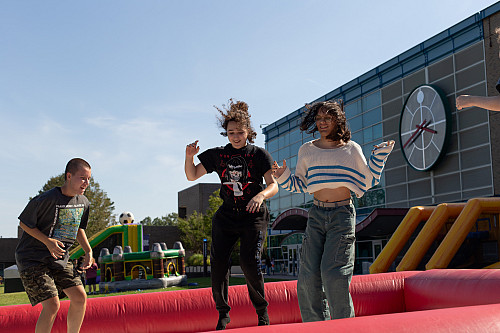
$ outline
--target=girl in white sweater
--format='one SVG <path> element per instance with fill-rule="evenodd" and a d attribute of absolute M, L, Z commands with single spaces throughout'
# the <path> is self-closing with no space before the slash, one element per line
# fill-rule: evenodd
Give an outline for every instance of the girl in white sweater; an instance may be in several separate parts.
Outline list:
<path fill-rule="evenodd" d="M 321 138 L 305 143 L 300 149 L 295 174 L 291 174 L 284 160 L 282 167 L 275 161 L 273 167 L 274 175 L 281 186 L 291 192 L 305 192 L 314 194 L 314 204 L 308 212 L 308 220 L 302 245 L 298 283 L 298 299 L 303 322 L 354 317 L 354 309 L 349 289 L 354 267 L 355 210 L 351 200 L 351 190 L 359 198 L 370 188 L 379 183 L 381 174 L 387 158 L 394 146 L 394 141 L 385 142 L 375 147 L 367 164 L 366 160 L 359 145 L 350 139 L 352 134 L 348 128 L 342 101 L 329 101 L 312 104 L 301 124 L 301 130 L 310 133 L 319 132 Z"/>

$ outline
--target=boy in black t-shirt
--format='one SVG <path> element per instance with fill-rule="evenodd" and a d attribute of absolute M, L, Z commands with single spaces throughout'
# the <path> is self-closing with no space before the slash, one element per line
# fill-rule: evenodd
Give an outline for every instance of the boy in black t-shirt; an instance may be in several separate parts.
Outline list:
<path fill-rule="evenodd" d="M 36 325 L 35 332 L 50 332 L 59 308 L 59 296 L 63 291 L 69 298 L 71 303 L 67 317 L 67 332 L 78 332 L 83 321 L 86 304 L 86 294 L 79 276 L 74 274 L 73 264 L 69 259 L 68 250 L 76 239 L 85 251 L 82 268 L 88 268 L 92 257 L 92 251 L 86 236 L 85 229 L 87 225 L 89 213 L 89 202 L 83 194 L 88 186 L 91 175 L 90 165 L 82 159 L 76 158 L 68 162 L 65 172 L 65 184 L 61 187 L 56 187 L 37 196 L 30 201 L 19 217 L 20 225 L 24 232 L 16 249 L 16 260 L 21 279 L 32 305 L 41 303 L 43 307 Z"/>
<path fill-rule="evenodd" d="M 260 268 L 260 262 L 269 216 L 267 206 L 262 202 L 278 193 L 278 187 L 272 175 L 272 156 L 262 148 L 252 145 L 256 134 L 251 125 L 247 103 L 239 101 L 234 102 L 231 98 L 227 109 L 224 105 L 224 110 L 217 108 L 220 114 L 220 126 L 225 130 L 221 134 L 228 137 L 230 143 L 225 146 L 209 149 L 197 156 L 201 163 L 195 165 L 193 159 L 200 149 L 197 141 L 186 146 L 185 172 L 188 180 L 193 181 L 208 173 L 217 172 L 221 181 L 220 195 L 223 200 L 223 204 L 214 215 L 212 222 L 211 268 L 212 291 L 219 317 L 216 329 L 223 330 L 230 321 L 229 314 L 228 295 L 230 256 L 233 248 L 239 238 L 241 242 L 240 253 L 240 264 L 247 282 L 250 297 L 258 316 L 258 325 L 270 325 L 267 310 L 268 303 L 265 299 L 263 274 Z M 264 189 L 263 178 L 268 186 Z"/>

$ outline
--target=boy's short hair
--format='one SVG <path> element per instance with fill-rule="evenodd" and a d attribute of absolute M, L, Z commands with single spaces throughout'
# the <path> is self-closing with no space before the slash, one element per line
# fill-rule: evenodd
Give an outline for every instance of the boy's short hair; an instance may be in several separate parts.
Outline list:
<path fill-rule="evenodd" d="M 89 163 L 83 159 L 81 158 L 72 158 L 67 164 L 65 170 L 64 176 L 66 181 L 67 177 L 67 173 L 71 173 L 73 175 L 81 168 L 86 168 L 91 169 L 91 167 Z"/>

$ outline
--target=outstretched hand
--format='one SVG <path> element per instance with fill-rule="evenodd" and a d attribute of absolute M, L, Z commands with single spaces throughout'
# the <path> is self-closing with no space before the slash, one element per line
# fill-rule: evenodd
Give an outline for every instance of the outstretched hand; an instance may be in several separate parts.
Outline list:
<path fill-rule="evenodd" d="M 197 145 L 198 141 L 197 139 L 195 142 L 187 145 L 186 148 L 186 157 L 192 157 L 198 153 L 200 149 L 201 148 Z"/>
<path fill-rule="evenodd" d="M 374 148 L 373 150 L 381 148 L 388 146 L 394 146 L 395 142 L 394 140 L 389 140 L 386 142 L 382 142 L 381 144 L 375 145 L 374 144 Z"/>
<path fill-rule="evenodd" d="M 283 160 L 283 165 L 281 166 L 280 167 L 276 161 L 274 161 L 272 168 L 273 175 L 275 178 L 279 178 L 283 174 L 287 167 L 286 162 L 286 160 Z"/>

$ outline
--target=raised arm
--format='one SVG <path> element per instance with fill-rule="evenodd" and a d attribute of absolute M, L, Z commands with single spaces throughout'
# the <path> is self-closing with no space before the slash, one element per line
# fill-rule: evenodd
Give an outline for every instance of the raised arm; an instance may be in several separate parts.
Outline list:
<path fill-rule="evenodd" d="M 287 167 L 285 159 L 283 162 L 283 166 L 279 166 L 275 161 L 273 167 L 274 176 L 278 184 L 284 189 L 293 193 L 303 193 L 307 192 L 307 178 L 306 180 L 307 168 L 306 163 L 302 153 L 302 147 L 299 149 L 297 165 L 296 164 L 295 174 L 291 174 L 291 170 Z"/>
<path fill-rule="evenodd" d="M 465 108 L 474 106 L 493 111 L 500 111 L 500 96 L 485 97 L 484 96 L 461 95 L 456 98 L 456 108 L 459 110 Z"/>
<path fill-rule="evenodd" d="M 198 153 L 200 149 L 197 144 L 198 140 L 194 141 L 196 142 L 186 145 L 185 169 L 186 176 L 189 181 L 193 181 L 199 178 L 207 173 L 205 167 L 200 163 L 196 165 L 194 163 L 194 156 Z"/>
<path fill-rule="evenodd" d="M 390 140 L 377 145 L 375 145 L 368 162 L 368 167 L 373 177 L 372 179 L 372 183 L 366 185 L 370 185 L 370 187 L 377 185 L 380 181 L 381 174 L 386 162 L 389 155 L 391 153 L 394 146 L 395 142 L 394 140 Z"/>

